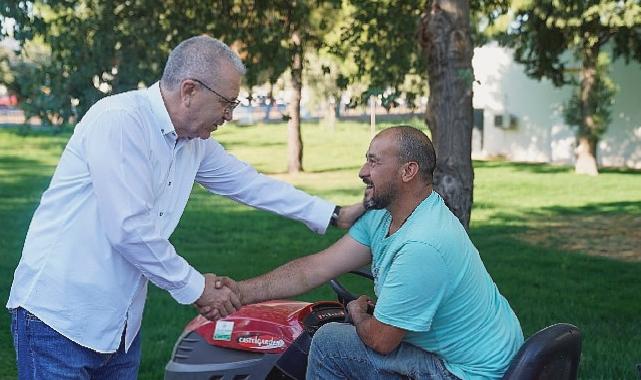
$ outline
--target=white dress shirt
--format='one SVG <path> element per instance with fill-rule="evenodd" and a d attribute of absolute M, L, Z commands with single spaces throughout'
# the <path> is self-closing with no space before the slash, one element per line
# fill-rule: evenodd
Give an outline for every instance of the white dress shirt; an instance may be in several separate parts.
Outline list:
<path fill-rule="evenodd" d="M 295 189 L 292 185 L 259 174 L 252 167 L 229 154 L 213 139 L 178 140 L 157 83 L 148 89 L 128 92 L 102 99 L 92 107 L 77 126 L 62 155 L 59 164 L 30 224 L 19 265 L 16 269 L 7 308 L 23 307 L 61 334 L 81 345 L 102 353 L 116 352 L 126 325 L 125 348 L 129 348 L 140 327 L 148 281 L 167 291 L 181 304 L 191 304 L 199 298 L 204 288 L 204 277 L 178 254 L 168 239 L 179 222 L 195 181 L 211 192 L 303 222 L 316 233 L 324 233 L 334 208 L 333 204 Z"/>

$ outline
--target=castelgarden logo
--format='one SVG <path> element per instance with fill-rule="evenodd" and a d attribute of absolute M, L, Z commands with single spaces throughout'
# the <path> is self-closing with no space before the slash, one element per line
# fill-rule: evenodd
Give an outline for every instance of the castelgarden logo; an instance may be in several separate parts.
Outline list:
<path fill-rule="evenodd" d="M 261 349 L 271 349 L 284 347 L 285 343 L 283 339 L 279 339 L 276 337 L 268 335 L 250 335 L 246 336 L 242 336 L 238 337 L 238 343 L 243 346 L 248 348 Z"/>

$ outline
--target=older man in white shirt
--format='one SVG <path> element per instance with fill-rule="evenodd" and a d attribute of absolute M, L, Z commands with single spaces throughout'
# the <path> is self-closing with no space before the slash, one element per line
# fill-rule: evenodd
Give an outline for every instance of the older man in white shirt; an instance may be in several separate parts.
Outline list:
<path fill-rule="evenodd" d="M 219 143 L 208 137 L 226 121 L 231 120 L 245 68 L 237 55 L 221 42 L 206 36 L 197 36 L 184 41 L 173 50 L 167 62 L 161 81 L 144 90 L 133 91 L 105 98 L 96 103 L 81 120 L 63 153 L 50 185 L 43 196 L 30 225 L 7 305 L 12 313 L 12 329 L 20 379 L 100 379 L 135 379 L 140 361 L 139 334 L 148 281 L 167 291 L 181 304 L 209 305 L 219 311 L 221 318 L 241 306 L 235 294 L 226 288 L 215 289 L 215 276 L 201 274 L 176 252 L 169 239 L 180 219 L 195 181 L 211 192 L 303 222 L 313 231 L 323 234 L 330 222 L 347 228 L 363 210 L 359 205 L 341 208 L 298 190 L 286 183 L 263 176 L 250 166 L 227 153 Z"/>

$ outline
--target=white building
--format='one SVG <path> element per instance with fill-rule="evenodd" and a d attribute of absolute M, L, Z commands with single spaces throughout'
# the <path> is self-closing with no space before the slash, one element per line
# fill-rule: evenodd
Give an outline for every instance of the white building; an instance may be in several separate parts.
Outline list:
<path fill-rule="evenodd" d="M 473 65 L 477 81 L 474 85 L 475 126 L 473 136 L 473 157 L 482 159 L 500 156 L 512 161 L 547 162 L 573 165 L 575 160 L 574 149 L 576 145 L 574 130 L 563 123 L 562 106 L 571 96 L 572 86 L 556 87 L 548 80 L 537 81 L 526 76 L 523 66 L 514 62 L 512 52 L 495 44 L 475 49 Z M 612 65 L 612 77 L 618 87 L 612 114 L 612 123 L 598 145 L 597 158 L 600 166 L 641 168 L 641 64 L 633 62 L 627 65 L 621 59 Z"/>

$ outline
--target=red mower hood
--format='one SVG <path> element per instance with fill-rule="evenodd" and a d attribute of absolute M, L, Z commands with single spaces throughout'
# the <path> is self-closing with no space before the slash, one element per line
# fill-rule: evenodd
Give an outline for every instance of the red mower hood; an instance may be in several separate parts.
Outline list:
<path fill-rule="evenodd" d="M 217 346 L 237 349 L 247 351 L 266 353 L 282 353 L 303 331 L 302 319 L 309 313 L 313 305 L 306 302 L 276 300 L 245 306 L 236 312 L 219 321 L 212 322 L 199 315 L 187 325 L 185 331 L 194 331 L 201 336 L 210 344 Z"/>

